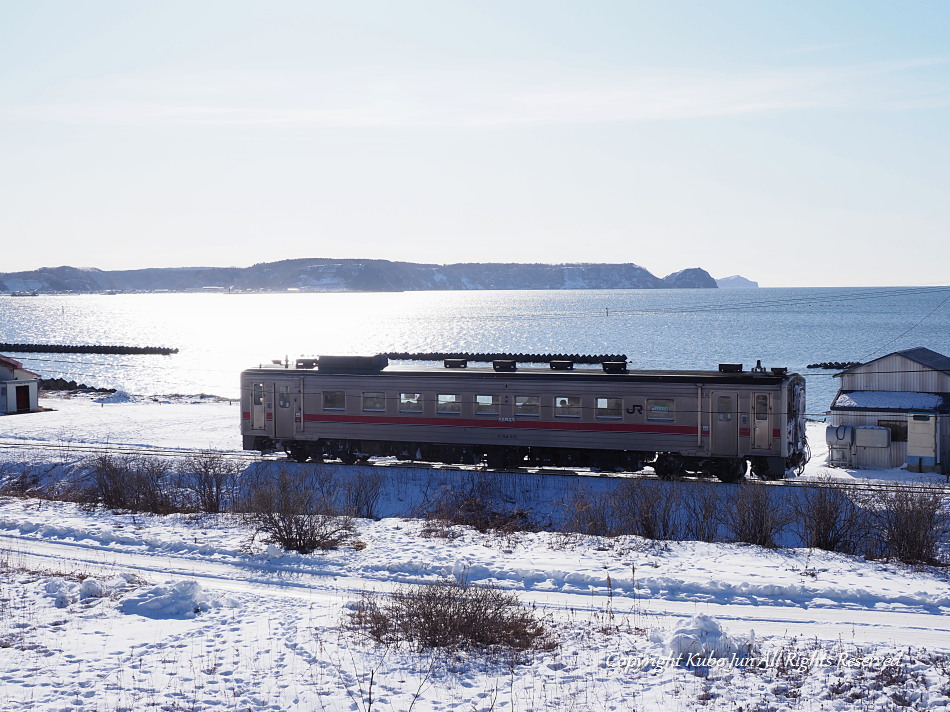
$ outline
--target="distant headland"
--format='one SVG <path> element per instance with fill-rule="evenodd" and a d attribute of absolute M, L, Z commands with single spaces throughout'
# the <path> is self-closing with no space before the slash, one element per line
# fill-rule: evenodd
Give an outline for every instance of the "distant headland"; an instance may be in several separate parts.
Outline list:
<path fill-rule="evenodd" d="M 442 265 L 366 259 L 303 258 L 256 264 L 248 268 L 222 267 L 150 268 L 130 270 L 104 270 L 64 266 L 0 274 L 0 291 L 16 295 L 43 293 L 85 293 L 222 291 L 239 292 L 360 292 L 446 290 L 546 290 L 579 289 L 714 289 L 718 287 L 758 286 L 753 282 L 737 276 L 718 281 L 702 268 L 685 269 L 660 278 L 638 265 L 631 263 L 608 264 L 594 263 L 544 264 L 530 263 L 465 263 Z"/>

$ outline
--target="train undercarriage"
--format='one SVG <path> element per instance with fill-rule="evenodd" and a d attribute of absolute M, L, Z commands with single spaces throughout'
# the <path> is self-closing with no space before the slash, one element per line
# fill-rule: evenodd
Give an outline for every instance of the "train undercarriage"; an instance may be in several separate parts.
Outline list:
<path fill-rule="evenodd" d="M 778 480 L 784 477 L 787 468 L 795 465 L 780 457 L 706 457 L 688 456 L 677 453 L 534 447 L 494 446 L 331 439 L 275 441 L 265 437 L 259 437 L 253 447 L 263 452 L 282 450 L 296 462 L 337 460 L 347 465 L 366 461 L 371 457 L 392 457 L 403 460 L 465 465 L 484 465 L 492 469 L 511 469 L 521 467 L 564 467 L 589 468 L 605 472 L 637 472 L 649 465 L 661 479 L 673 479 L 688 475 L 717 478 L 724 482 L 737 482 L 744 478 L 748 470 L 759 479 Z"/>

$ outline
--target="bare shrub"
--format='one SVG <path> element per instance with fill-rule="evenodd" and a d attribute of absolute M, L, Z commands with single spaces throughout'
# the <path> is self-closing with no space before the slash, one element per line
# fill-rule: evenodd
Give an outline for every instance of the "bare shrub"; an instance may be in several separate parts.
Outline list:
<path fill-rule="evenodd" d="M 495 588 L 474 586 L 464 581 L 449 580 L 431 584 L 402 587 L 384 598 L 377 594 L 364 594 L 351 614 L 351 622 L 375 641 L 389 645 L 409 642 L 419 650 L 435 648 L 450 649 L 479 649 L 488 651 L 546 649 L 553 648 L 553 640 L 532 610 L 524 607 L 514 593 Z"/>
<path fill-rule="evenodd" d="M 708 542 L 714 542 L 719 540 L 719 529 L 721 517 L 722 499 L 722 490 L 716 485 L 708 483 L 692 483 L 690 487 L 686 488 L 683 498 L 683 526 L 685 538 L 689 540 Z"/>
<path fill-rule="evenodd" d="M 456 525 L 470 526 L 480 532 L 494 531 L 521 531 L 535 528 L 527 512 L 505 501 L 499 490 L 497 476 L 482 472 L 464 474 L 460 479 L 450 484 L 443 485 L 429 501 L 421 507 L 421 515 L 424 519 Z"/>
<path fill-rule="evenodd" d="M 168 514 L 180 510 L 172 494 L 172 488 L 169 480 L 172 469 L 168 461 L 160 458 L 146 458 L 138 459 L 128 456 L 101 454 L 93 458 L 91 472 L 93 483 L 91 499 L 107 508 L 159 514 Z"/>
<path fill-rule="evenodd" d="M 210 513 L 219 513 L 232 504 L 234 499 L 237 476 L 242 468 L 239 463 L 214 450 L 203 450 L 181 460 L 177 466 L 181 485 L 193 498 L 195 507 L 200 511 Z"/>
<path fill-rule="evenodd" d="M 682 538 L 682 512 L 683 496 L 681 483 L 638 479 L 627 479 L 622 482 L 612 495 L 614 515 L 617 522 L 612 534 L 631 534 L 654 540 L 668 541 Z"/>
<path fill-rule="evenodd" d="M 276 474 L 267 470 L 249 487 L 244 508 L 250 521 L 267 543 L 275 543 L 286 549 L 308 554 L 314 551 L 338 548 L 353 536 L 354 529 L 351 517 L 341 514 L 326 486 L 326 479 L 320 477 L 310 468 L 280 468 Z"/>
<path fill-rule="evenodd" d="M 848 554 L 866 553 L 871 527 L 869 512 L 848 495 L 844 489 L 827 479 L 812 487 L 802 488 L 793 508 L 797 527 L 803 544 L 808 547 Z"/>
<path fill-rule="evenodd" d="M 614 521 L 612 503 L 612 494 L 605 492 L 593 493 L 577 486 L 570 493 L 562 504 L 563 512 L 563 520 L 562 527 L 563 531 L 595 536 L 609 536 L 614 529 Z"/>
<path fill-rule="evenodd" d="M 171 463 L 163 458 L 151 457 L 141 459 L 134 463 L 133 470 L 133 488 L 137 506 L 132 508 L 139 510 L 156 514 L 167 514 L 182 510 L 180 504 L 176 501 L 170 481 L 173 470 Z"/>
<path fill-rule="evenodd" d="M 383 476 L 377 472 L 366 472 L 364 468 L 344 481 L 342 487 L 344 499 L 344 511 L 349 515 L 354 517 L 372 519 L 376 518 L 376 509 L 381 495 Z"/>
<path fill-rule="evenodd" d="M 782 493 L 777 487 L 747 482 L 730 488 L 731 497 L 726 496 L 720 511 L 721 521 L 732 541 L 748 543 L 769 548 L 777 548 L 779 536 L 793 520 Z"/>
<path fill-rule="evenodd" d="M 41 481 L 44 473 L 40 468 L 31 466 L 27 467 L 8 465 L 0 466 L 0 495 L 20 497 L 41 494 L 42 490 Z"/>
<path fill-rule="evenodd" d="M 879 554 L 897 559 L 906 563 L 938 563 L 940 545 L 947 539 L 948 516 L 943 504 L 943 497 L 939 489 L 918 485 L 911 487 L 882 488 L 872 495 L 874 530 Z"/>

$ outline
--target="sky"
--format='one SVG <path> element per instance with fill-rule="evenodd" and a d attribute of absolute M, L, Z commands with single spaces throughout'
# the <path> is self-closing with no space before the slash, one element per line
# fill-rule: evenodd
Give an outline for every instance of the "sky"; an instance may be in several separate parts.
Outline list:
<path fill-rule="evenodd" d="M 948 2 L 653 0 L 471 0 L 274 0 L 268 1 L 0 0 L 0 273 L 61 265 L 107 269 L 211 265 L 240 266 L 298 257 L 373 258 L 419 262 L 634 262 L 660 276 L 700 266 L 716 277 L 740 274 L 765 286 L 947 285 L 950 244 L 950 10 Z"/>

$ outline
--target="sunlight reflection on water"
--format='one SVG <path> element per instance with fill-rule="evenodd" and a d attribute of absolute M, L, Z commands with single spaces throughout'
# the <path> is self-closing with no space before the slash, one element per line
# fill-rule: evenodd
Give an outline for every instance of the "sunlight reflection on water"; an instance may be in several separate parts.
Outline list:
<path fill-rule="evenodd" d="M 222 294 L 214 293 L 0 297 L 0 340 L 10 342 L 112 344 L 178 347 L 181 353 L 170 357 L 43 354 L 9 354 L 47 376 L 59 376 L 143 394 L 204 393 L 234 396 L 240 370 L 272 360 L 325 353 L 345 354 L 402 351 L 509 351 L 513 352 L 626 353 L 635 368 L 715 368 L 720 361 L 785 366 L 800 371 L 814 361 L 866 360 L 896 350 L 920 345 L 950 354 L 950 308 L 943 306 L 908 333 L 876 353 L 887 342 L 900 336 L 947 298 L 946 290 L 867 289 L 467 291 L 463 292 Z M 809 374 L 809 411 L 819 413 L 827 408 L 838 384 L 829 372 Z"/>

